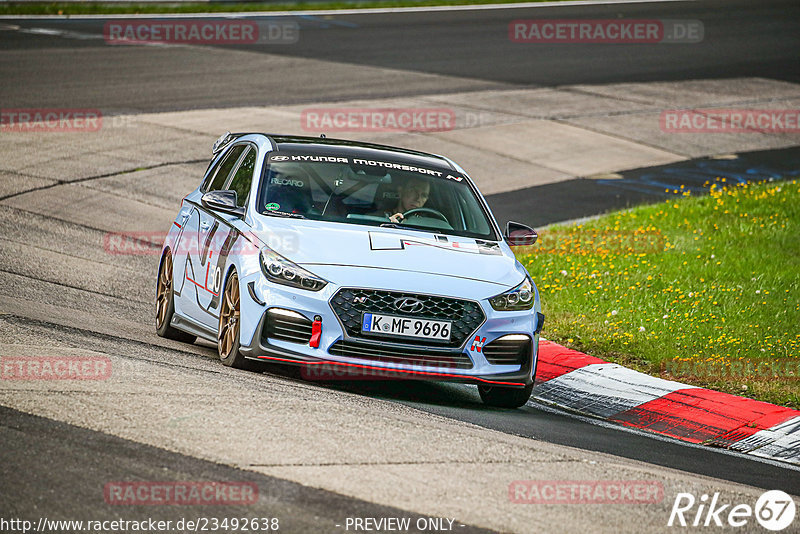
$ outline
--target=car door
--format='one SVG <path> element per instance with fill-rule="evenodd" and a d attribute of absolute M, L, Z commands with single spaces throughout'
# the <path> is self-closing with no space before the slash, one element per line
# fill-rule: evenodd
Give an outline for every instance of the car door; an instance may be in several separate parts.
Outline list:
<path fill-rule="evenodd" d="M 207 260 L 212 242 L 216 235 L 218 226 L 212 214 L 195 202 L 186 221 L 179 249 L 183 255 L 185 284 L 180 296 L 180 309 L 183 314 L 200 323 L 216 330 L 216 317 L 208 311 L 210 301 L 220 293 Z M 201 190 L 202 193 L 224 189 L 230 176 L 247 148 L 246 144 L 233 145 L 220 160 L 219 166 L 209 174 Z"/>
<path fill-rule="evenodd" d="M 189 255 L 191 250 L 197 247 L 197 237 L 199 230 L 199 211 L 192 202 L 184 197 L 179 214 L 174 224 L 178 225 L 180 229 L 172 250 L 173 261 L 174 301 L 176 313 L 195 319 L 199 311 L 197 307 L 197 288 L 190 280 L 194 280 L 195 277 L 189 268 Z M 231 161 L 228 153 L 223 153 L 210 167 L 206 173 L 203 183 L 200 188 L 201 193 L 208 190 L 220 175 L 223 180 L 228 177 L 226 171 L 219 172 L 225 163 Z M 232 158 L 233 164 L 238 159 L 238 155 Z"/>
<path fill-rule="evenodd" d="M 202 284 L 198 279 L 198 305 L 201 311 L 200 319 L 205 325 L 215 329 L 218 327 L 219 306 L 226 267 L 231 253 L 238 248 L 234 246 L 240 234 L 235 228 L 240 219 L 234 215 L 217 212 L 199 206 L 199 238 L 196 261 L 193 262 L 202 277 Z M 220 190 L 232 190 L 237 192 L 237 206 L 242 207 L 246 206 L 255 165 L 257 152 L 254 146 L 240 145 L 245 147 Z"/>
<path fill-rule="evenodd" d="M 187 249 L 185 244 L 191 241 L 192 232 L 191 227 L 196 228 L 198 224 L 196 211 L 191 204 L 184 199 L 182 202 L 180 211 L 173 224 L 178 227 L 178 234 L 171 250 L 173 261 L 173 278 L 174 282 L 173 286 L 175 311 L 179 314 L 185 314 L 181 306 L 182 302 L 180 298 L 184 290 L 185 282 L 185 272 L 187 257 Z"/>

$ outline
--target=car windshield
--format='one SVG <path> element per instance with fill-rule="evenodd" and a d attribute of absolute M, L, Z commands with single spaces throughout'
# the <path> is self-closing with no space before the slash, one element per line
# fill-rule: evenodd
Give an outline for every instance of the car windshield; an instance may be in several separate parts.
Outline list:
<path fill-rule="evenodd" d="M 452 170 L 384 160 L 363 159 L 351 156 L 273 152 L 268 154 L 265 162 L 258 202 L 259 212 L 269 215 L 302 217 L 310 219 L 364 225 L 396 227 L 483 239 L 496 240 L 497 236 L 485 210 L 466 178 Z"/>

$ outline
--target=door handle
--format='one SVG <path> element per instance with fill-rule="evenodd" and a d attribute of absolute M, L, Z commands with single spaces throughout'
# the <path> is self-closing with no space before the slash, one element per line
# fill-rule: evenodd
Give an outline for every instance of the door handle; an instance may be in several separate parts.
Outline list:
<path fill-rule="evenodd" d="M 204 231 L 207 231 L 210 227 L 210 223 L 206 221 L 202 221 L 200 224 L 200 228 Z"/>

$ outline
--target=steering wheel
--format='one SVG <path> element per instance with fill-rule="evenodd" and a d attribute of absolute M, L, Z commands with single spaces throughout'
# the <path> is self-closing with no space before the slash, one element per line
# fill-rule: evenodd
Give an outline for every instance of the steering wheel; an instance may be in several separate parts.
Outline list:
<path fill-rule="evenodd" d="M 442 213 L 437 210 L 430 208 L 420 207 L 422 208 L 415 208 L 407 211 L 403 213 L 403 220 L 407 219 L 409 216 L 414 215 L 421 213 L 426 213 L 430 214 L 448 224 L 450 224 L 447 218 Z"/>

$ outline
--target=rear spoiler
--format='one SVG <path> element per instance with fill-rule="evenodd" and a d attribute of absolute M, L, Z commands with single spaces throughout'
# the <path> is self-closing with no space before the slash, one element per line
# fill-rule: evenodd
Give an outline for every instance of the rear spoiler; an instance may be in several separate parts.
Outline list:
<path fill-rule="evenodd" d="M 212 146 L 212 156 L 215 156 L 225 149 L 230 143 L 243 136 L 248 134 L 244 133 L 232 133 L 228 131 L 216 140 Z"/>

